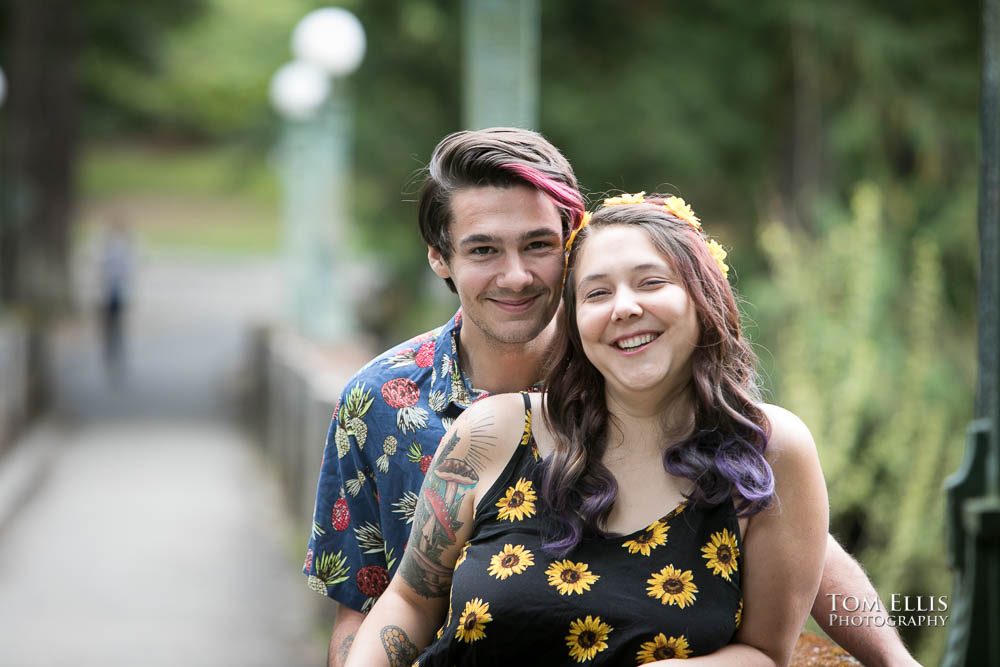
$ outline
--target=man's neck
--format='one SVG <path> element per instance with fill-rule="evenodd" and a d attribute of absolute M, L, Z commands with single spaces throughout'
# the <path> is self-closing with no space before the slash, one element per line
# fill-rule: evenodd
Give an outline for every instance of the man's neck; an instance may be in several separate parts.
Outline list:
<path fill-rule="evenodd" d="M 552 321 L 536 338 L 526 343 L 506 344 L 485 337 L 480 330 L 470 323 L 464 323 L 459 335 L 459 353 L 462 370 L 470 380 L 474 388 L 493 394 L 523 391 L 530 389 L 542 379 L 542 372 L 556 329 L 556 322 Z"/>

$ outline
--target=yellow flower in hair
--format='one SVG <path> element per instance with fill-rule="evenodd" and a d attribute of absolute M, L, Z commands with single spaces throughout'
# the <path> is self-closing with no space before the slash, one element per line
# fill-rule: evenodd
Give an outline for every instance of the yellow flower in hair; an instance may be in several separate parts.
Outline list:
<path fill-rule="evenodd" d="M 627 193 L 617 196 L 604 199 L 604 206 L 607 206 L 641 204 L 645 202 L 645 191 L 632 194 Z"/>
<path fill-rule="evenodd" d="M 702 227 L 700 220 L 694 213 L 691 207 L 681 197 L 671 196 L 666 201 L 664 205 L 665 210 L 675 217 L 686 222 L 694 228 L 700 231 Z"/>
<path fill-rule="evenodd" d="M 725 261 L 727 254 L 726 250 L 716 241 L 711 239 L 706 242 L 710 253 L 715 260 L 721 272 L 728 278 L 729 268 Z"/>
<path fill-rule="evenodd" d="M 578 234 L 581 230 L 589 224 L 592 216 L 591 212 L 588 211 L 583 213 L 580 224 L 574 229 L 570 233 L 565 245 L 565 253 L 569 253 Z"/>

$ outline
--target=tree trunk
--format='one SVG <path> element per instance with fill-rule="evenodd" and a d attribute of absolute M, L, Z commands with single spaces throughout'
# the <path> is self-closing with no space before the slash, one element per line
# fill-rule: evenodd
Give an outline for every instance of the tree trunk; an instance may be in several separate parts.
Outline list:
<path fill-rule="evenodd" d="M 83 43 L 83 28 L 77 0 L 13 0 L 7 26 L 9 91 L 5 125 L 6 143 L 6 186 L 9 199 L 0 258 L 14 265 L 3 267 L 4 296 L 28 314 L 31 326 L 44 325 L 66 310 L 70 302 L 69 248 L 78 132 L 78 65 Z"/>

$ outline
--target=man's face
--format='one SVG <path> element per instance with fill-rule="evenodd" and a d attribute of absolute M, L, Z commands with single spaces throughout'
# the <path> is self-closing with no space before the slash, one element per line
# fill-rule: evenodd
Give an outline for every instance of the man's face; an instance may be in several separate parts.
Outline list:
<path fill-rule="evenodd" d="M 559 306 L 563 264 L 563 246 L 559 210 L 545 194 L 524 185 L 501 188 L 486 186 L 463 189 L 452 195 L 451 207 L 453 220 L 449 231 L 453 249 L 452 257 L 447 262 L 436 249 L 428 248 L 428 258 L 432 268 L 439 277 L 453 279 L 463 310 L 463 331 L 471 325 L 489 341 L 505 344 L 522 344 L 534 340 L 549 323 Z"/>

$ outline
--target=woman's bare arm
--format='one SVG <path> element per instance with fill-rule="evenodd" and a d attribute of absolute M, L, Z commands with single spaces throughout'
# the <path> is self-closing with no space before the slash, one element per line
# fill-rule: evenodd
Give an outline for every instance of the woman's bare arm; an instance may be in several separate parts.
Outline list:
<path fill-rule="evenodd" d="M 512 411 L 514 428 L 523 414 L 518 397 L 500 396 L 482 401 L 465 412 L 445 435 L 423 482 L 414 516 L 410 538 L 396 574 L 359 629 L 347 662 L 347 667 L 367 667 L 380 665 L 409 667 L 444 620 L 454 567 L 463 546 L 470 538 L 477 499 L 490 488 L 518 442 L 517 431 L 510 435 Z"/>
<path fill-rule="evenodd" d="M 744 601 L 743 622 L 734 639 L 734 643 L 710 655 L 683 661 L 685 665 L 720 666 L 735 665 L 772 667 L 786 665 L 813 603 L 823 569 L 828 529 L 828 509 L 826 488 L 813 439 L 807 428 L 795 415 L 775 406 L 764 406 L 772 427 L 767 457 L 775 476 L 776 496 L 773 506 L 750 519 L 743 542 L 744 568 L 742 579 Z M 672 659 L 654 664 L 673 664 Z"/>

